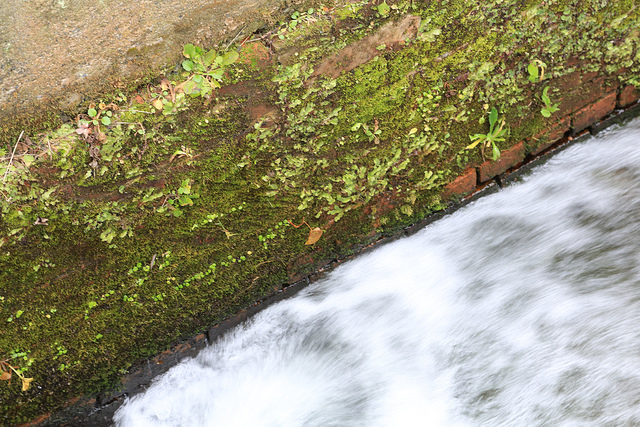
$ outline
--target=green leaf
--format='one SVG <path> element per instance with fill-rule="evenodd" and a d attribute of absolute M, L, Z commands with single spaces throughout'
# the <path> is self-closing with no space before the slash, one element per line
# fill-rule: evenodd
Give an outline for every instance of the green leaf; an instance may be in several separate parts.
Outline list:
<path fill-rule="evenodd" d="M 230 51 L 225 54 L 223 58 L 223 65 L 230 65 L 236 62 L 239 57 L 239 56 L 238 52 L 234 51 Z"/>
<path fill-rule="evenodd" d="M 488 136 L 492 135 L 493 134 L 494 126 L 496 122 L 498 117 L 498 113 L 495 107 L 493 107 L 489 113 L 490 129 Z"/>
<path fill-rule="evenodd" d="M 207 52 L 203 59 L 204 64 L 208 67 L 213 63 L 217 55 L 215 50 L 209 50 L 211 51 Z"/>
<path fill-rule="evenodd" d="M 473 136 L 470 136 L 470 138 L 473 142 L 469 145 L 465 148 L 468 149 L 472 149 L 476 147 L 479 143 L 485 140 L 486 140 L 486 135 L 481 134 L 477 134 Z"/>
<path fill-rule="evenodd" d="M 183 51 L 183 54 L 185 57 L 193 59 L 195 55 L 196 51 L 195 46 L 191 44 L 186 44 Z"/>
<path fill-rule="evenodd" d="M 390 10 L 389 4 L 388 6 L 385 0 L 384 2 L 377 6 L 378 13 L 382 16 L 385 16 L 389 14 Z"/>
<path fill-rule="evenodd" d="M 539 76 L 539 72 L 538 67 L 535 62 L 531 62 L 527 67 L 529 75 L 529 81 L 533 83 L 537 81 Z"/>
<path fill-rule="evenodd" d="M 97 115 L 97 111 L 93 108 L 90 108 L 88 111 L 88 115 L 93 118 L 94 117 Z"/>
<path fill-rule="evenodd" d="M 102 117 L 101 121 L 103 125 L 107 126 L 111 124 L 111 119 L 107 116 L 103 117 Z"/>
<path fill-rule="evenodd" d="M 549 89 L 549 86 L 548 86 L 546 87 L 545 87 L 541 96 L 542 101 L 546 104 L 545 105 L 549 106 L 551 102 L 549 97 L 548 97 L 547 93 Z"/>
<path fill-rule="evenodd" d="M 189 206 L 193 205 L 193 200 L 187 195 L 182 195 L 181 197 L 180 195 L 179 202 L 180 206 L 184 206 L 189 205 Z"/>
<path fill-rule="evenodd" d="M 178 193 L 181 194 L 190 194 L 191 189 L 190 180 L 188 179 L 186 179 L 182 181 L 181 186 L 178 190 Z"/>
<path fill-rule="evenodd" d="M 548 109 L 544 108 L 541 111 L 541 113 L 544 117 L 549 118 L 551 115 L 550 111 Z"/>
<path fill-rule="evenodd" d="M 493 159 L 494 161 L 498 159 L 499 158 L 501 154 L 499 149 L 498 148 L 495 144 L 496 143 L 492 143 L 493 151 Z"/>
<path fill-rule="evenodd" d="M 217 80 L 221 80 L 224 74 L 224 69 L 220 68 L 217 69 L 208 74 L 206 74 Z"/>
<path fill-rule="evenodd" d="M 22 158 L 22 160 L 26 167 L 28 167 L 35 161 L 35 157 L 31 155 L 24 155 Z"/>
<path fill-rule="evenodd" d="M 187 71 L 192 71 L 193 69 L 193 62 L 190 60 L 186 60 L 182 62 L 182 67 Z"/>
<path fill-rule="evenodd" d="M 186 82 L 185 83 L 183 87 L 183 88 L 186 94 L 191 95 L 198 91 L 197 88 L 198 90 L 197 85 L 192 81 L 190 80 Z"/>

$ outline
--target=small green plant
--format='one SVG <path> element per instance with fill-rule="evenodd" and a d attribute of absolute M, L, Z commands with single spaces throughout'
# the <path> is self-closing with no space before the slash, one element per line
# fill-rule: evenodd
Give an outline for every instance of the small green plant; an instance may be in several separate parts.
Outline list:
<path fill-rule="evenodd" d="M 358 12 L 369 2 L 366 0 L 362 0 L 364 1 L 353 3 L 347 3 L 344 7 L 336 9 L 335 13 L 339 20 L 344 20 L 348 18 L 355 18 L 359 17 Z"/>
<path fill-rule="evenodd" d="M 298 25 L 300 22 L 304 22 L 310 19 L 311 15 L 313 15 L 315 9 L 311 8 L 304 12 L 299 12 L 297 11 L 292 14 L 290 22 L 288 23 L 288 27 L 291 29 L 295 29 Z"/>
<path fill-rule="evenodd" d="M 508 131 L 504 128 L 505 122 L 504 118 L 501 119 L 499 124 L 496 128 L 498 121 L 498 112 L 494 106 L 489 113 L 490 128 L 488 134 L 476 134 L 470 137 L 472 143 L 465 149 L 474 149 L 479 143 L 481 146 L 481 154 L 484 161 L 484 149 L 487 148 L 492 147 L 492 158 L 495 162 L 500 156 L 500 151 L 495 143 L 505 141 L 505 136 Z"/>
<path fill-rule="evenodd" d="M 199 194 L 192 192 L 192 179 L 187 178 L 183 180 L 182 179 L 180 187 L 176 191 L 172 192 L 166 196 L 163 205 L 157 209 L 157 212 L 162 213 L 167 211 L 166 216 L 172 215 L 178 217 L 182 215 L 183 211 L 181 208 L 194 205 L 194 199 L 199 198 Z"/>
<path fill-rule="evenodd" d="M 220 81 L 222 81 L 226 67 L 236 62 L 240 55 L 235 51 L 230 51 L 223 54 L 218 54 L 214 49 L 206 52 L 201 48 L 188 43 L 183 50 L 183 54 L 187 59 L 182 62 L 183 69 L 193 74 L 184 83 L 182 88 L 186 94 L 196 97 L 199 96 L 203 97 L 208 95 L 215 89 L 221 87 Z"/>
<path fill-rule="evenodd" d="M 541 61 L 536 59 L 529 64 L 527 68 L 529 75 L 529 80 L 531 83 L 535 83 L 544 79 L 544 72 L 546 68 L 546 64 Z"/>
<path fill-rule="evenodd" d="M 376 6 L 373 6 L 372 9 L 376 10 L 379 16 L 381 17 L 385 17 L 389 15 L 391 9 L 389 5 L 388 4 L 387 5 L 386 0 Z"/>
<path fill-rule="evenodd" d="M 559 110 L 558 105 L 559 104 L 552 104 L 550 99 L 547 93 L 549 89 L 549 85 L 545 87 L 541 96 L 541 98 L 544 104 L 544 106 L 541 110 L 541 114 L 545 117 L 549 117 L 555 112 Z"/>
<path fill-rule="evenodd" d="M 370 129 L 366 123 L 357 122 L 351 127 L 351 131 L 355 132 L 361 128 L 364 132 L 370 142 L 375 142 L 375 144 L 379 144 L 379 135 L 383 132 L 379 128 L 378 120 L 375 120 L 373 129 Z"/>

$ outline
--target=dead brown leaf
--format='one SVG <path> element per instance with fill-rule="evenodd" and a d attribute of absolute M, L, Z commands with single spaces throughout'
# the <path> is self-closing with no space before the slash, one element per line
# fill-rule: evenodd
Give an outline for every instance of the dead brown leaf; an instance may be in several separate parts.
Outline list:
<path fill-rule="evenodd" d="M 0 380 L 7 381 L 5 380 L 10 380 L 12 378 L 12 374 L 9 372 L 4 371 L 0 376 Z"/>
<path fill-rule="evenodd" d="M 157 99 L 153 101 L 152 104 L 157 110 L 162 110 L 163 108 L 163 104 L 161 100 L 159 99 Z"/>
<path fill-rule="evenodd" d="M 30 384 L 33 380 L 33 378 L 22 378 L 22 391 L 27 391 L 30 385 Z"/>
<path fill-rule="evenodd" d="M 324 231 L 317 227 L 315 228 L 310 230 L 310 232 L 307 240 L 304 245 L 312 245 L 316 243 L 321 237 Z"/>

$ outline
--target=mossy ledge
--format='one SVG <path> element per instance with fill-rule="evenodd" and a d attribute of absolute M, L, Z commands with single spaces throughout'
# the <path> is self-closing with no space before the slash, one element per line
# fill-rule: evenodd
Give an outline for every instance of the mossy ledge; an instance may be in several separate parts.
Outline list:
<path fill-rule="evenodd" d="M 85 395 L 67 410 L 64 423 L 81 425 L 87 405 L 106 404 L 93 398 L 118 395 L 121 376 L 178 343 L 200 342 L 211 327 L 319 269 L 458 201 L 462 196 L 564 137 L 579 132 L 620 108 L 637 103 L 640 68 L 638 19 L 640 11 L 631 1 L 570 0 L 553 2 L 444 0 L 433 2 L 346 2 L 302 8 L 290 21 L 229 46 L 241 54 L 235 65 L 227 67 L 223 87 L 205 97 L 186 97 L 179 86 L 193 75 L 176 71 L 135 90 L 103 95 L 79 112 L 86 125 L 74 120 L 54 129 L 26 128 L 21 140 L 2 141 L 2 218 L 0 222 L 0 350 L 33 381 L 23 393 L 17 380 L 0 384 L 0 421 L 7 426 L 32 421 L 57 423 L 63 418 L 44 416 Z M 497 161 L 482 158 L 479 147 L 469 150 L 470 135 L 488 133 L 488 112 L 495 108 L 508 133 L 495 147 L 503 153 Z M 553 113 L 542 115 L 546 87 Z M 305 245 L 315 227 L 323 233 L 314 244 Z"/>

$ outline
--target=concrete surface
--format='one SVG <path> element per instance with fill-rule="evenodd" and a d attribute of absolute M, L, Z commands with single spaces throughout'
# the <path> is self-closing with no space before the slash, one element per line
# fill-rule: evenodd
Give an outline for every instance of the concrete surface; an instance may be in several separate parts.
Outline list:
<path fill-rule="evenodd" d="M 224 46 L 239 34 L 249 34 L 266 23 L 273 23 L 278 10 L 285 6 L 285 0 L 139 0 L 134 2 L 118 0 L 0 0 L 0 119 L 0 123 L 31 113 L 39 108 L 68 109 L 75 108 L 93 92 L 117 88 L 125 80 L 141 76 L 150 71 L 157 71 L 174 65 L 180 60 L 184 43 L 191 43 L 209 46 L 219 43 Z"/>

